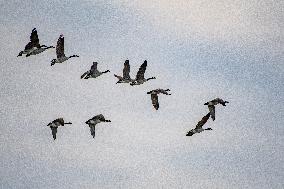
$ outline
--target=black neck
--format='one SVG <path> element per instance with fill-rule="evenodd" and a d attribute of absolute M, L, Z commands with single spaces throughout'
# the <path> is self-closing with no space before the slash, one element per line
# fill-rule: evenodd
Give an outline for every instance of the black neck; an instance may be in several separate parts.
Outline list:
<path fill-rule="evenodd" d="M 155 77 L 150 77 L 152 78 L 148 78 L 147 81 L 153 79 L 155 79 Z"/>

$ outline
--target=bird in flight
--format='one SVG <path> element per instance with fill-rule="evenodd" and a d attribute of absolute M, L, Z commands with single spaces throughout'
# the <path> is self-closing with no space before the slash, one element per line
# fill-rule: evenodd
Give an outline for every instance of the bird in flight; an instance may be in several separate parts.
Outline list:
<path fill-rule="evenodd" d="M 18 56 L 23 56 L 21 55 L 26 54 L 26 58 L 27 57 L 31 55 L 35 55 L 40 53 L 50 48 L 56 48 L 52 46 L 40 45 L 38 36 L 36 28 L 35 27 L 32 31 L 32 32 L 30 36 L 30 42 L 25 46 L 24 50 L 19 53 Z"/>
<path fill-rule="evenodd" d="M 159 109 L 158 94 L 161 94 L 159 93 L 167 95 L 172 95 L 167 92 L 171 90 L 169 89 L 154 89 L 156 90 L 152 90 L 148 92 L 147 93 L 147 94 L 151 94 L 151 98 L 153 106 L 157 111 Z"/>
<path fill-rule="evenodd" d="M 64 126 L 66 124 L 73 124 L 70 122 L 65 123 L 63 118 L 60 118 L 56 119 L 48 124 L 47 127 L 48 125 L 51 129 L 54 141 L 56 139 L 57 129 L 59 126 Z"/>
<path fill-rule="evenodd" d="M 204 129 L 202 128 L 204 125 L 208 120 L 210 116 L 210 112 L 202 118 L 197 124 L 195 128 L 189 131 L 186 135 L 187 136 L 191 136 L 197 133 L 203 132 L 205 130 L 212 130 L 212 128 L 208 128 Z"/>
<path fill-rule="evenodd" d="M 64 53 L 64 38 L 63 34 L 61 34 L 58 39 L 56 47 L 56 52 L 57 58 L 52 60 L 51 62 L 51 66 L 52 66 L 57 63 L 62 63 L 67 60 L 74 57 L 79 57 L 78 55 L 74 55 L 67 57 L 66 56 Z"/>
<path fill-rule="evenodd" d="M 150 77 L 152 78 L 145 79 L 144 75 L 146 70 L 147 64 L 147 60 L 145 60 L 143 64 L 140 67 L 137 73 L 136 78 L 135 80 L 130 83 L 131 86 L 138 85 L 140 85 L 152 79 L 157 79 L 154 77 Z"/>
<path fill-rule="evenodd" d="M 94 139 L 95 135 L 95 128 L 98 123 L 103 122 L 111 122 L 110 120 L 106 120 L 104 116 L 102 114 L 98 114 L 100 115 L 97 115 L 85 122 L 85 123 L 89 125 L 91 134 L 93 137 Z"/>
<path fill-rule="evenodd" d="M 114 75 L 117 79 L 118 77 L 118 82 L 117 80 L 116 84 L 121 83 L 129 83 L 134 81 L 135 80 L 131 79 L 130 74 L 130 67 L 129 60 L 125 60 L 123 71 L 123 76 L 119 76 L 115 74 Z"/>
<path fill-rule="evenodd" d="M 99 77 L 101 75 L 105 73 L 110 72 L 109 70 L 104 71 L 102 72 L 98 71 L 97 67 L 98 63 L 97 62 L 93 62 L 93 65 L 92 65 L 90 70 L 84 73 L 81 77 L 82 80 L 83 78 L 86 79 Z"/>

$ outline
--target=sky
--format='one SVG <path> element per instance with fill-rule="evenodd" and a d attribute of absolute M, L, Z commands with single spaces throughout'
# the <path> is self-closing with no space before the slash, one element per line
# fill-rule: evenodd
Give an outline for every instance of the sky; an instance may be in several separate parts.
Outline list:
<path fill-rule="evenodd" d="M 199 189 L 204 188 L 284 188 L 284 106 L 284 54 L 283 32 L 284 24 L 283 1 L 253 0 L 212 0 L 190 1 L 186 0 L 172 1 L 168 0 L 96 1 L 34 1 L 6 1 L 0 0 L 0 76 L 0 116 L 1 120 L 0 151 L 0 188 L 59 188 L 195 188 Z M 65 55 L 79 54 L 79 58 L 71 59 L 64 63 L 50 66 L 50 61 L 57 56 L 54 49 L 48 50 L 38 55 L 27 57 L 16 57 L 28 42 L 31 31 L 36 26 L 41 44 L 55 45 L 60 33 L 65 35 Z M 144 60 L 148 61 L 145 77 L 155 76 L 157 80 L 151 80 L 142 85 L 132 87 L 126 84 L 116 84 L 116 79 L 112 74 L 122 74 L 123 64 L 127 58 L 130 62 L 131 69 L 130 76 L 135 77 L 137 71 Z M 216 106 L 216 121 L 209 120 L 205 126 L 214 129 L 189 137 L 185 136 L 208 111 L 204 103 L 218 97 L 230 102 L 226 107 Z M 159 96 L 160 108 L 157 112 L 152 106 L 150 96 L 145 93 L 156 88 L 170 88 L 172 96 Z M 100 113 L 113 122 L 99 124 L 96 129 L 96 136 L 94 140 L 85 121 Z M 81 80 L 79 76 L 89 69 L 94 61 L 98 62 L 98 69 L 112 71 L 95 79 Z M 57 140 L 53 141 L 50 128 L 45 125 L 59 117 L 74 123 L 58 129 Z"/>

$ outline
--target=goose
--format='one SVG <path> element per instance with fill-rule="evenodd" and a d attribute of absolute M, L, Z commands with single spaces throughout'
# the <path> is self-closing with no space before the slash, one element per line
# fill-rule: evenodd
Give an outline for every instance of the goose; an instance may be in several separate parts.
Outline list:
<path fill-rule="evenodd" d="M 85 123 L 89 125 L 91 134 L 93 137 L 94 139 L 95 135 L 95 127 L 98 123 L 103 122 L 111 122 L 110 120 L 106 120 L 102 114 L 98 114 L 100 115 L 97 115 L 85 122 Z"/>
<path fill-rule="evenodd" d="M 150 77 L 152 78 L 145 79 L 144 74 L 146 70 L 147 64 L 147 60 L 145 60 L 143 64 L 140 67 L 137 73 L 136 78 L 135 80 L 130 83 L 131 86 L 143 84 L 145 82 L 152 79 L 157 79 L 154 77 Z"/>
<path fill-rule="evenodd" d="M 217 99 L 214 99 L 210 101 L 205 103 L 204 105 L 207 105 L 212 119 L 214 122 L 215 118 L 215 105 L 219 104 L 223 104 L 221 105 L 226 106 L 226 103 L 230 103 L 227 101 L 225 101 L 219 98 L 215 98 Z"/>
<path fill-rule="evenodd" d="M 109 70 L 104 71 L 102 72 L 98 71 L 97 67 L 98 63 L 97 62 L 93 62 L 93 65 L 92 65 L 90 70 L 84 73 L 81 77 L 82 80 L 83 78 L 86 79 L 99 77 L 101 75 L 105 73 L 110 72 Z"/>
<path fill-rule="evenodd" d="M 212 128 L 208 128 L 204 129 L 202 127 L 208 120 L 210 116 L 210 112 L 202 118 L 197 124 L 195 128 L 189 131 L 186 135 L 187 136 L 191 136 L 197 133 L 203 132 L 205 130 L 212 130 Z"/>
<path fill-rule="evenodd" d="M 48 124 L 47 126 L 49 126 L 51 128 L 54 141 L 56 138 L 57 128 L 60 126 L 64 126 L 66 124 L 73 124 L 70 122 L 65 123 L 63 118 L 60 118 L 56 119 Z"/>
<path fill-rule="evenodd" d="M 62 63 L 67 60 L 74 57 L 79 57 L 78 55 L 74 55 L 67 57 L 66 56 L 64 53 L 64 39 L 63 34 L 61 34 L 58 39 L 56 47 L 56 51 L 57 59 L 53 59 L 51 62 L 51 66 L 52 66 L 57 63 Z"/>
<path fill-rule="evenodd" d="M 132 79 L 131 78 L 129 74 L 130 72 L 130 67 L 129 60 L 125 60 L 123 71 L 123 77 L 121 76 L 117 76 L 119 75 L 114 74 L 115 77 L 119 79 L 116 83 L 116 84 L 121 83 L 129 83 L 135 81 Z"/>
<path fill-rule="evenodd" d="M 162 93 L 163 94 L 168 95 L 172 95 L 170 94 L 166 91 L 170 91 L 170 89 L 165 89 L 167 90 L 163 89 L 157 89 L 147 92 L 147 94 L 151 94 L 151 98 L 153 106 L 157 111 L 159 109 L 158 94 Z"/>
<path fill-rule="evenodd" d="M 35 27 L 32 31 L 32 32 L 30 36 L 30 42 L 25 46 L 24 50 L 19 53 L 18 56 L 18 57 L 23 55 L 24 54 L 28 54 L 35 50 L 36 49 L 41 47 L 39 43 L 39 41 L 37 31 Z"/>

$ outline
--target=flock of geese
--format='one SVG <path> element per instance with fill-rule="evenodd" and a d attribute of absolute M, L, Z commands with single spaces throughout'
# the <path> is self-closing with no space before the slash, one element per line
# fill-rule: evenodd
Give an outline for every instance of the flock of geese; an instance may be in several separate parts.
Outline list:
<path fill-rule="evenodd" d="M 130 68 L 129 59 L 124 62 L 123 75 L 121 76 L 114 74 L 114 75 L 118 80 L 115 84 L 124 83 L 128 83 L 132 86 L 136 85 L 140 85 L 148 81 L 157 78 L 151 77 L 146 79 L 144 75 L 147 67 L 147 59 L 143 62 L 138 71 L 134 80 L 130 76 Z M 203 104 L 208 106 L 209 112 L 197 123 L 196 127 L 188 132 L 185 136 L 191 136 L 196 133 L 199 133 L 205 130 L 212 130 L 212 128 L 208 128 L 204 129 L 203 126 L 208 120 L 211 117 L 214 122 L 215 118 L 215 106 L 219 104 L 226 106 L 226 103 L 230 103 L 227 101 L 225 101 L 219 98 L 217 98 Z M 29 43 L 25 46 L 24 50 L 19 53 L 18 56 L 26 55 L 26 57 L 39 54 L 45 51 L 45 50 L 55 48 L 54 46 L 40 45 L 38 36 L 36 28 L 34 28 L 31 34 Z M 56 47 L 56 59 L 51 60 L 51 66 L 52 66 L 58 63 L 62 63 L 73 57 L 80 57 L 77 55 L 66 56 L 64 52 L 64 36 L 61 34 L 58 39 Z M 99 71 L 97 67 L 98 63 L 93 61 L 93 64 L 89 70 L 85 72 L 81 75 L 81 79 L 85 79 L 96 78 L 106 73 L 110 72 L 109 70 L 103 71 Z M 102 114 L 100 114 L 93 117 L 85 122 L 90 128 L 91 135 L 95 138 L 95 127 L 98 123 L 103 122 L 112 122 L 106 119 Z M 157 110 L 159 109 L 158 94 L 172 95 L 169 93 L 170 89 L 154 89 L 146 93 L 151 95 L 152 105 Z M 52 132 L 53 139 L 56 139 L 57 130 L 59 126 L 63 126 L 67 124 L 73 124 L 70 122 L 65 122 L 63 118 L 58 118 L 48 124 Z"/>

